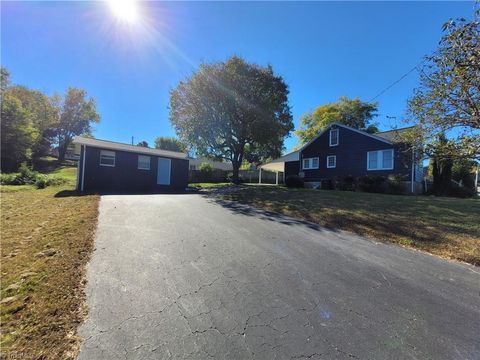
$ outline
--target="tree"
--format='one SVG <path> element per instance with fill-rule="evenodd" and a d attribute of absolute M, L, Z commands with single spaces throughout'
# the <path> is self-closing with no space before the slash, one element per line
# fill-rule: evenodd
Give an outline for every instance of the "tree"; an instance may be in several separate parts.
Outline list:
<path fill-rule="evenodd" d="M 447 140 L 446 135 L 442 133 L 438 135 L 438 139 L 435 148 L 431 150 L 431 158 L 433 181 L 433 191 L 436 196 L 448 195 L 451 186 L 453 161 L 452 157 L 446 155 L 451 152 L 451 150 L 454 146 L 453 142 Z"/>
<path fill-rule="evenodd" d="M 147 142 L 145 141 L 139 141 L 141 142 L 137 143 L 137 146 L 143 147 L 147 147 L 147 148 L 149 147 Z"/>
<path fill-rule="evenodd" d="M 473 21 L 468 22 L 464 19 L 451 20 L 444 24 L 443 28 L 444 34 L 440 41 L 438 49 L 431 55 L 425 57 L 425 64 L 420 71 L 420 85 L 414 92 L 408 106 L 409 112 L 420 124 L 424 137 L 432 150 L 439 139 L 438 134 L 447 134 L 449 138 L 449 150 L 446 154 L 443 148 L 444 156 L 454 158 L 470 158 L 479 157 L 480 151 L 480 9 L 475 12 Z"/>
<path fill-rule="evenodd" d="M 8 88 L 6 91 L 16 98 L 20 100 L 22 106 L 30 115 L 32 123 L 39 135 L 32 147 L 32 154 L 33 158 L 37 158 L 46 154 L 50 148 L 52 141 L 53 132 L 52 130 L 56 125 L 57 120 L 58 122 L 57 110 L 53 105 L 50 98 L 43 93 L 37 90 L 28 89 L 27 87 L 17 85 Z"/>
<path fill-rule="evenodd" d="M 283 146 L 283 138 L 294 129 L 288 99 L 288 88 L 282 77 L 275 75 L 271 66 L 264 67 L 248 63 L 240 57 L 234 56 L 226 61 L 209 64 L 201 64 L 197 72 L 177 86 L 171 93 L 170 102 L 170 119 L 177 133 L 182 140 L 196 148 L 200 155 L 228 160 L 233 166 L 233 182 L 239 182 L 239 168 L 244 158 L 246 146 L 250 146 L 261 153 L 268 148 L 269 152 L 279 156 Z"/>
<path fill-rule="evenodd" d="M 20 100 L 6 92 L 2 93 L 1 110 L 1 144 L 2 148 L 1 155 L 1 170 L 7 172 L 16 171 L 21 163 L 30 159 L 31 155 L 31 148 L 39 135 L 33 125 L 29 112 L 23 108 Z"/>
<path fill-rule="evenodd" d="M 91 124 L 100 122 L 100 117 L 97 112 L 95 99 L 91 97 L 87 99 L 87 94 L 85 90 L 69 87 L 64 97 L 56 96 L 56 104 L 59 116 L 59 120 L 54 132 L 58 146 L 59 154 L 59 161 L 61 162 L 65 159 L 65 154 L 74 136 L 91 134 L 92 129 Z"/>
<path fill-rule="evenodd" d="M 178 139 L 174 137 L 157 137 L 155 140 L 155 148 L 160 149 L 167 150 L 171 151 L 184 152 L 187 150 L 185 144 L 181 141 Z"/>
<path fill-rule="evenodd" d="M 0 90 L 2 93 L 3 95 L 3 91 L 10 85 L 10 74 L 7 68 L 1 67 L 0 70 Z"/>
<path fill-rule="evenodd" d="M 355 128 L 372 133 L 379 131 L 376 125 L 370 123 L 373 118 L 377 116 L 378 104 L 374 103 L 364 102 L 357 98 L 351 99 L 342 95 L 337 102 L 320 105 L 314 110 L 306 113 L 300 117 L 301 127 L 296 131 L 296 135 L 299 137 L 302 144 L 306 143 L 311 140 L 330 124 L 336 122 Z"/>

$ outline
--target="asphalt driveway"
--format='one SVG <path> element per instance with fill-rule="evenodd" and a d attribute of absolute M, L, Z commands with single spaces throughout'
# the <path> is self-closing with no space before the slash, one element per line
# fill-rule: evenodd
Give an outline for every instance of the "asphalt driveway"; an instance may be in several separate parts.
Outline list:
<path fill-rule="evenodd" d="M 262 359 L 480 359 L 480 270 L 472 266 L 448 261 L 397 246 L 382 244 L 342 232 L 327 231 L 314 225 L 232 203 L 223 202 L 197 194 L 183 195 L 115 195 L 102 197 L 95 253 L 89 266 L 87 291 L 89 314 L 79 333 L 84 339 L 79 358 L 87 360 L 102 359 L 165 359 L 169 358 Z"/>

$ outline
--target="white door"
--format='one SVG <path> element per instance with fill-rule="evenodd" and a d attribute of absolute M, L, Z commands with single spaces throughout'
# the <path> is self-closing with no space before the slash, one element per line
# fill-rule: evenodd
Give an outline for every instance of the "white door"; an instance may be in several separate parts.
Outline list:
<path fill-rule="evenodd" d="M 160 185 L 170 185 L 171 169 L 171 160 L 167 158 L 158 158 L 157 177 L 157 184 Z"/>

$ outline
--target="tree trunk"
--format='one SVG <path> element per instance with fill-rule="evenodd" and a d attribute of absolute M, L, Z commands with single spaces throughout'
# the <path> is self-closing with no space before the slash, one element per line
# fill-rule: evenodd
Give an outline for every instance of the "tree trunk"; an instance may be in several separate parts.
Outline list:
<path fill-rule="evenodd" d="M 452 174 L 452 168 L 453 164 L 451 159 L 442 159 L 434 158 L 432 168 L 433 166 L 433 191 L 435 195 L 440 196 L 448 195 L 451 186 Z"/>
<path fill-rule="evenodd" d="M 232 177 L 232 181 L 234 184 L 238 184 L 240 183 L 239 174 L 239 170 L 241 163 L 238 161 L 234 160 L 233 162 L 232 160 L 233 173 Z"/>
<path fill-rule="evenodd" d="M 58 162 L 60 163 L 64 162 L 67 149 L 68 149 L 69 144 L 70 143 L 65 140 L 65 141 L 59 144 L 58 151 Z"/>

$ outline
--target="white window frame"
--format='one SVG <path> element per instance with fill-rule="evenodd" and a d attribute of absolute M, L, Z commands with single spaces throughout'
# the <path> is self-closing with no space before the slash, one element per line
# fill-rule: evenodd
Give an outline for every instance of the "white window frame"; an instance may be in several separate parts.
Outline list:
<path fill-rule="evenodd" d="M 339 144 L 339 129 L 337 128 L 335 129 L 330 129 L 329 134 L 329 146 L 331 147 L 340 145 Z M 337 134 L 337 141 L 334 145 L 334 143 L 332 143 L 332 133 L 335 131 Z"/>
<path fill-rule="evenodd" d="M 116 153 L 115 151 L 105 150 L 100 150 L 100 154 L 99 165 L 102 166 L 111 167 L 115 167 L 116 161 Z M 102 159 L 110 159 L 113 158 L 113 164 L 106 164 L 102 163 Z"/>
<path fill-rule="evenodd" d="M 137 164 L 137 169 L 142 170 L 150 170 L 151 168 L 151 157 L 146 155 L 138 155 Z M 142 167 L 141 164 L 140 160 L 141 158 L 148 159 L 148 167 Z"/>
<path fill-rule="evenodd" d="M 327 156 L 326 164 L 327 168 L 336 168 L 336 155 L 329 155 L 331 156 Z M 329 161 L 330 158 L 333 158 L 334 162 L 333 166 L 330 166 Z"/>
<path fill-rule="evenodd" d="M 315 157 L 311 158 L 306 158 L 302 159 L 302 169 L 307 170 L 314 169 L 318 169 L 319 167 L 319 159 L 318 157 Z M 317 166 L 315 167 L 312 166 L 313 160 L 316 159 L 317 161 Z M 305 160 L 308 160 L 308 165 L 306 168 L 305 165 Z"/>
<path fill-rule="evenodd" d="M 383 150 L 369 151 L 367 153 L 367 171 L 388 170 L 393 170 L 394 168 L 394 149 L 381 149 Z M 392 156 L 392 166 L 390 167 L 383 167 L 383 153 L 388 151 L 391 152 Z M 377 153 L 377 168 L 370 168 L 370 159 L 371 153 Z"/>

